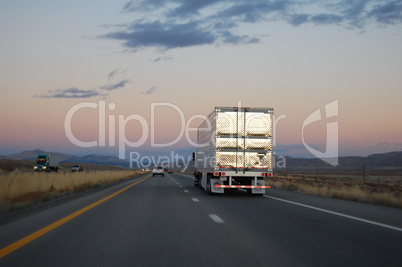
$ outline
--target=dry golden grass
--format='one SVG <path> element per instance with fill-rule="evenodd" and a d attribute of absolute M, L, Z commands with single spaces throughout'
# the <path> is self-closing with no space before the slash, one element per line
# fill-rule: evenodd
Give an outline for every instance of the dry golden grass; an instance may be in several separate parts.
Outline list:
<path fill-rule="evenodd" d="M 62 173 L 41 173 L 30 172 L 22 173 L 14 172 L 0 175 L 0 212 L 4 212 L 19 206 L 24 206 L 30 203 L 40 201 L 46 201 L 57 197 L 64 194 L 68 194 L 73 192 L 85 190 L 102 185 L 137 176 L 144 172 L 124 170 L 116 171 L 101 171 L 79 172 L 72 173 L 68 172 Z"/>
<path fill-rule="evenodd" d="M 402 187 L 401 183 L 402 179 L 401 177 L 378 176 L 366 177 L 365 182 L 362 181 L 361 177 L 350 175 L 334 175 L 323 177 L 318 177 L 291 175 L 293 176 L 277 176 L 266 180 L 267 184 L 276 188 L 310 194 L 341 199 L 370 203 L 402 208 Z"/>

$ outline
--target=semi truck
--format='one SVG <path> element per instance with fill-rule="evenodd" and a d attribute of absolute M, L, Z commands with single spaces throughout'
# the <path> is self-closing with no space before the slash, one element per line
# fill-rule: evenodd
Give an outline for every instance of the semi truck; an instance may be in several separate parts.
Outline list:
<path fill-rule="evenodd" d="M 265 189 L 270 187 L 265 184 L 265 178 L 273 177 L 273 108 L 243 107 L 215 107 L 214 109 L 204 121 L 197 130 L 197 150 L 193 155 L 195 169 L 194 174 L 194 186 L 205 190 L 209 194 L 223 194 L 226 190 L 243 189 L 249 194 L 261 195 L 265 194 Z"/>
<path fill-rule="evenodd" d="M 34 170 L 38 172 L 44 171 L 49 172 L 53 171 L 57 172 L 59 168 L 59 160 L 57 156 L 49 153 L 45 153 L 47 154 L 41 154 L 37 156 L 36 165 L 34 166 Z"/>

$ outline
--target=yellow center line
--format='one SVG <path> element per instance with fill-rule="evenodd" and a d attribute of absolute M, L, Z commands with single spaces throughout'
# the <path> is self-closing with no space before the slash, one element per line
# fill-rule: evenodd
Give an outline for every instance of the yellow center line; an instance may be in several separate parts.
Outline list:
<path fill-rule="evenodd" d="M 29 243 L 47 233 L 78 216 L 82 214 L 100 204 L 127 190 L 128 189 L 142 182 L 150 177 L 150 175 L 142 179 L 102 199 L 67 216 L 51 224 L 16 242 L 0 250 L 0 259 L 7 255 Z"/>

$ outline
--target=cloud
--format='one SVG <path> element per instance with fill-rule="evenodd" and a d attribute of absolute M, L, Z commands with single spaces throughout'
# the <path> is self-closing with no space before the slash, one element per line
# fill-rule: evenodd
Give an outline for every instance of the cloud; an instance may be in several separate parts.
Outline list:
<path fill-rule="evenodd" d="M 336 24 L 340 23 L 344 20 L 342 16 L 331 14 L 317 14 L 319 15 L 312 16 L 310 19 L 310 21 L 316 24 L 324 24 L 328 25 L 332 24 Z"/>
<path fill-rule="evenodd" d="M 64 89 L 58 89 L 48 90 L 47 94 L 41 95 L 34 95 L 33 98 L 88 98 L 100 96 L 105 97 L 109 95 L 101 90 L 109 91 L 113 91 L 125 87 L 125 85 L 133 82 L 129 79 L 125 79 L 118 82 L 101 86 L 97 88 L 93 89 L 86 90 L 73 87 L 68 88 Z M 127 70 L 118 70 L 118 69 L 109 73 L 108 77 L 109 81 L 118 75 L 124 75 Z"/>
<path fill-rule="evenodd" d="M 236 45 L 246 43 L 257 43 L 260 41 L 258 37 L 235 33 L 235 31 L 238 26 L 237 20 L 241 17 L 241 20 L 250 21 L 256 21 L 260 15 L 262 8 L 266 6 L 261 4 L 252 6 L 243 4 L 248 2 L 241 1 L 242 5 L 230 5 L 230 8 L 211 12 L 210 16 L 201 14 L 204 9 L 221 5 L 227 6 L 226 1 L 216 0 L 193 1 L 175 0 L 168 0 L 164 2 L 147 0 L 149 1 L 131 1 L 124 6 L 123 10 L 129 12 L 136 12 L 140 11 L 145 12 L 144 17 L 124 26 L 120 25 L 116 25 L 116 30 L 99 36 L 99 38 L 116 40 L 121 41 L 124 47 L 137 51 L 144 48 L 151 47 L 165 51 L 171 49 L 205 45 L 212 45 L 229 44 Z M 154 16 L 147 13 L 162 13 L 162 16 Z M 154 17 L 159 19 L 150 20 L 149 17 Z M 248 7 L 249 12 L 242 10 Z"/>
<path fill-rule="evenodd" d="M 171 56 L 166 56 L 162 57 L 158 57 L 154 59 L 153 59 L 150 61 L 157 63 L 155 62 L 165 61 L 169 61 L 173 59 L 173 57 Z"/>
<path fill-rule="evenodd" d="M 157 91 L 157 87 L 154 86 L 150 88 L 145 91 L 141 92 L 141 94 L 148 95 L 155 93 Z"/>
<path fill-rule="evenodd" d="M 215 41 L 214 35 L 200 26 L 197 21 L 182 23 L 169 22 L 163 23 L 159 21 L 148 23 L 136 22 L 127 27 L 126 31 L 117 31 L 102 36 L 102 38 L 119 40 L 124 42 L 124 46 L 130 48 L 157 47 L 167 50 L 168 49 L 192 46 L 198 45 L 211 44 Z"/>
<path fill-rule="evenodd" d="M 124 76 L 127 70 L 128 69 L 123 70 L 117 69 L 109 73 L 108 78 L 110 80 L 117 76 Z"/>
<path fill-rule="evenodd" d="M 387 146 L 391 144 L 388 142 L 378 142 L 377 145 L 380 146 Z"/>
<path fill-rule="evenodd" d="M 131 81 L 127 79 L 123 80 L 119 82 L 112 84 L 105 85 L 100 87 L 100 89 L 104 90 L 111 91 L 124 87 L 127 83 L 131 83 Z"/>
<path fill-rule="evenodd" d="M 169 17 L 175 17 L 179 16 L 184 17 L 190 17 L 194 15 L 199 15 L 201 10 L 205 8 L 220 2 L 221 1 L 212 0 L 192 1 L 184 0 L 180 0 L 182 1 L 173 1 L 179 4 L 176 8 L 169 10 L 167 13 Z"/>
<path fill-rule="evenodd" d="M 130 1 L 124 5 L 123 10 L 123 11 L 128 12 L 147 11 L 153 10 L 156 8 L 160 8 L 166 6 L 164 5 L 170 2 L 174 2 L 175 1 L 163 0 L 150 0 L 146 1 L 142 0 L 143 1 L 139 1 L 133 0 L 135 1 Z"/>
<path fill-rule="evenodd" d="M 300 0 L 256 0 L 252 1 L 246 0 L 229 1 L 225 0 L 205 0 L 201 1 L 177 0 L 137 0 L 127 2 L 123 8 L 124 12 L 135 12 L 136 20 L 131 23 L 115 25 L 107 28 L 111 31 L 98 37 L 100 38 L 121 41 L 123 46 L 133 51 L 149 48 L 165 50 L 205 45 L 220 45 L 224 44 L 235 45 L 258 43 L 262 41 L 260 36 L 241 31 L 243 25 L 259 23 L 282 22 L 295 26 L 306 24 L 319 25 L 334 25 L 350 29 L 362 29 L 371 24 L 384 25 L 390 25 L 402 22 L 402 0 L 331 0 L 327 1 L 315 0 L 304 1 Z"/>
<path fill-rule="evenodd" d="M 291 24 L 293 26 L 298 26 L 302 24 L 307 23 L 309 20 L 309 15 L 307 14 L 293 14 L 288 17 L 287 22 Z"/>
<path fill-rule="evenodd" d="M 386 4 L 387 1 L 384 1 L 379 4 L 375 5 L 372 9 L 368 14 L 369 17 L 373 18 L 378 22 L 385 25 L 390 24 L 396 24 L 402 22 L 402 1 L 400 0 L 397 0 L 393 1 L 389 1 Z"/>
<path fill-rule="evenodd" d="M 223 19 L 227 19 L 239 21 L 239 19 L 244 22 L 250 23 L 254 23 L 258 22 L 263 21 L 267 18 L 267 15 L 278 12 L 282 13 L 286 11 L 288 7 L 288 1 L 243 1 L 238 1 L 238 3 L 231 6 L 217 13 L 217 18 Z"/>
<path fill-rule="evenodd" d="M 223 43 L 236 45 L 241 44 L 246 44 L 259 43 L 260 41 L 260 39 L 256 37 L 252 37 L 247 35 L 236 35 L 229 31 L 225 31 L 221 33 L 220 36 L 223 41 Z"/>
<path fill-rule="evenodd" d="M 103 94 L 95 90 L 84 90 L 73 87 L 70 87 L 72 88 L 49 90 L 47 95 L 39 95 L 33 96 L 36 98 L 88 98 L 98 96 L 107 96 L 107 94 Z"/>

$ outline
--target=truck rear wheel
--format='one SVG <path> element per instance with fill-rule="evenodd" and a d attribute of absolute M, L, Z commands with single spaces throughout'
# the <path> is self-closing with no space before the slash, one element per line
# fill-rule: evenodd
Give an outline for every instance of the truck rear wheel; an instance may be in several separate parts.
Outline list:
<path fill-rule="evenodd" d="M 194 185 L 195 187 L 199 187 L 201 188 L 200 182 L 201 184 L 202 173 L 198 172 L 195 174 L 194 181 Z"/>

